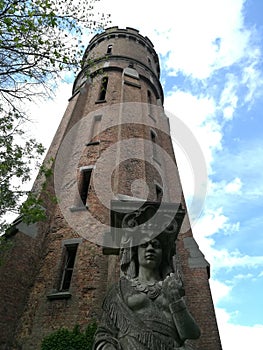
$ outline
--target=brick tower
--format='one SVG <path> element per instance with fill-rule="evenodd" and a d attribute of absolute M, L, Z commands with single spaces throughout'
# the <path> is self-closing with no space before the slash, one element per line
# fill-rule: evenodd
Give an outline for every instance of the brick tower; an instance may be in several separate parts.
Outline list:
<path fill-rule="evenodd" d="M 84 328 L 89 322 L 100 319 L 102 302 L 108 287 L 119 278 L 119 246 L 116 225 L 116 212 L 124 207 L 140 206 L 142 202 L 159 203 L 164 216 L 174 202 L 185 212 L 185 204 L 169 131 L 169 121 L 163 110 L 163 91 L 159 79 L 160 71 L 158 57 L 150 40 L 131 28 L 121 29 L 113 26 L 92 39 L 83 57 L 82 69 L 75 80 L 69 104 L 46 157 L 45 164 L 53 169 L 52 179 L 45 180 L 40 177 L 36 180 L 33 190 L 40 191 L 47 213 L 47 221 L 34 225 L 27 226 L 18 219 L 8 237 L 13 242 L 1 268 L 0 287 L 1 309 L 0 326 L 0 349 L 38 350 L 43 337 L 61 327 L 73 328 L 77 324 Z M 196 348 L 204 350 L 220 350 L 221 346 L 209 284 L 209 265 L 194 240 L 186 213 L 177 242 L 177 251 L 181 265 L 188 305 L 202 332 L 201 338 L 195 341 Z M 47 181 L 45 191 L 41 190 L 44 181 Z M 51 166 L 50 159 L 55 159 Z"/>

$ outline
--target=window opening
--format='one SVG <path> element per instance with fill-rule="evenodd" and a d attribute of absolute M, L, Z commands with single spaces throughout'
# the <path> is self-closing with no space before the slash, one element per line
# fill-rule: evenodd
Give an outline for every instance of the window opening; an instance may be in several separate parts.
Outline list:
<path fill-rule="evenodd" d="M 100 92 L 98 100 L 101 101 L 105 100 L 107 88 L 108 82 L 108 77 L 104 77 L 101 82 Z"/>
<path fill-rule="evenodd" d="M 150 67 L 152 67 L 152 63 L 150 58 L 148 56 L 148 63 Z"/>
<path fill-rule="evenodd" d="M 112 52 L 113 45 L 108 45 L 107 50 L 107 54 L 111 54 Z"/>
<path fill-rule="evenodd" d="M 157 146 L 156 139 L 157 137 L 154 131 L 151 130 L 151 138 L 152 144 L 153 158 L 156 159 L 157 159 Z"/>
<path fill-rule="evenodd" d="M 62 276 L 60 286 L 60 291 L 68 291 L 70 287 L 75 261 L 77 250 L 78 244 L 73 244 L 75 245 L 69 245 L 65 246 L 65 254 L 64 263 L 62 271 Z"/>
<path fill-rule="evenodd" d="M 156 191 L 156 198 L 157 202 L 161 202 L 163 197 L 163 192 L 162 188 L 158 185 L 155 185 Z"/>
<path fill-rule="evenodd" d="M 94 117 L 92 132 L 92 139 L 93 141 L 97 141 L 99 139 L 99 135 L 101 123 L 102 116 L 100 115 L 98 115 Z"/>
<path fill-rule="evenodd" d="M 90 183 L 91 176 L 92 170 L 93 169 L 84 169 L 80 171 L 82 172 L 81 173 L 80 188 L 79 190 L 82 203 L 86 206 L 87 199 Z"/>
<path fill-rule="evenodd" d="M 148 89 L 147 93 L 147 97 L 148 107 L 149 113 L 151 116 L 153 112 L 152 109 L 152 95 L 150 91 Z"/>

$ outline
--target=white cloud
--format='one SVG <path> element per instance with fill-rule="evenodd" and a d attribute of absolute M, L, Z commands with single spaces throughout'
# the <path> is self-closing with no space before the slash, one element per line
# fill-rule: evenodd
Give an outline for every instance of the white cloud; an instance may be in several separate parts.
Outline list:
<path fill-rule="evenodd" d="M 223 229 L 225 225 L 228 221 L 228 219 L 223 213 L 223 208 L 219 208 L 215 210 L 206 209 L 204 213 L 197 223 L 196 224 L 194 229 L 195 233 L 196 236 L 201 237 L 209 237 Z"/>
<path fill-rule="evenodd" d="M 249 273 L 245 274 L 238 274 L 234 276 L 234 281 L 238 281 L 242 280 L 249 279 L 253 278 L 253 274 Z"/>
<path fill-rule="evenodd" d="M 239 179 L 241 178 L 236 177 L 233 181 L 226 184 L 225 189 L 226 193 L 229 193 L 234 194 L 239 193 L 240 195 L 242 186 L 243 185 L 241 180 Z"/>
<path fill-rule="evenodd" d="M 242 84 L 246 87 L 247 91 L 245 96 L 244 99 L 244 103 L 249 103 L 250 105 L 254 102 L 256 98 L 262 97 L 263 78 L 261 73 L 257 67 L 257 63 L 259 60 L 258 56 L 262 56 L 258 49 L 254 49 L 257 53 L 255 58 L 251 63 L 251 64 L 245 67 L 244 66 L 242 77 Z"/>
<path fill-rule="evenodd" d="M 234 112 L 237 106 L 238 98 L 237 93 L 237 89 L 239 85 L 237 76 L 233 74 L 228 74 L 226 78 L 226 82 L 223 91 L 222 91 L 219 103 L 219 108 L 224 111 L 223 112 L 224 119 L 228 120 L 232 120 Z"/>
<path fill-rule="evenodd" d="M 100 10 L 105 13 L 111 13 L 112 25 L 117 25 L 120 27 L 132 26 L 140 30 L 142 35 L 146 35 L 151 39 L 155 46 L 157 51 L 164 56 L 169 55 L 166 64 L 167 68 L 173 75 L 180 70 L 185 74 L 201 79 L 206 78 L 214 71 L 222 67 L 228 66 L 238 61 L 243 57 L 249 54 L 250 50 L 249 42 L 251 33 L 244 28 L 242 8 L 245 1 L 241 0 L 230 1 L 228 0 L 202 0 L 198 1 L 192 0 L 177 1 L 171 0 L 167 0 L 161 4 L 151 4 L 137 0 L 124 9 L 124 3 L 120 0 L 109 1 L 101 0 L 97 7 Z"/>
<path fill-rule="evenodd" d="M 232 289 L 232 286 L 228 285 L 217 280 L 211 279 L 210 280 L 210 287 L 212 292 L 214 304 L 216 305 L 219 301 L 228 297 Z"/>
<path fill-rule="evenodd" d="M 243 24 L 243 19 L 242 8 L 244 1 L 212 1 L 208 0 L 198 1 L 189 0 L 184 2 L 178 1 L 173 2 L 172 19 L 166 18 L 166 26 L 162 23 L 161 12 L 158 23 L 161 36 L 165 30 L 166 34 L 165 39 L 160 46 L 160 52 L 164 55 L 169 53 L 166 65 L 168 70 L 174 75 L 180 70 L 185 74 L 199 79 L 203 79 L 208 77 L 217 69 L 228 66 L 246 56 L 249 48 L 249 44 L 250 32 L 244 29 Z M 162 26 L 159 26 L 160 21 Z"/>
<path fill-rule="evenodd" d="M 69 99 L 71 97 L 72 83 L 61 83 L 58 87 L 53 98 L 45 101 L 40 101 L 30 105 L 29 108 L 29 113 L 31 116 L 32 121 L 30 123 L 28 129 L 33 136 L 46 147 L 49 147 L 54 136 L 57 128 L 62 118 Z"/>
<path fill-rule="evenodd" d="M 262 343 L 263 325 L 245 326 L 240 325 L 231 323 L 231 314 L 227 314 L 226 310 L 220 308 L 216 308 L 216 313 L 222 345 L 223 350 L 231 350 L 236 349 L 241 350 L 245 350 L 253 348 L 258 348 L 260 343 Z"/>
<path fill-rule="evenodd" d="M 247 254 L 243 254 L 238 250 L 230 251 L 226 249 L 223 249 L 217 250 L 213 248 L 207 251 L 206 257 L 208 254 L 209 256 L 209 261 L 213 264 L 214 270 L 225 269 L 230 269 L 238 267 L 250 267 L 255 268 L 253 267 L 263 266 L 263 256 L 252 256 Z"/>
<path fill-rule="evenodd" d="M 217 204 L 218 200 L 221 203 L 226 203 L 227 199 L 227 195 L 241 195 L 242 193 L 243 184 L 242 180 L 238 177 L 235 177 L 233 180 L 229 181 L 223 180 L 219 182 L 215 182 L 209 181 L 209 194 L 212 199 L 213 197 L 213 204 Z"/>
<path fill-rule="evenodd" d="M 210 166 L 213 160 L 213 152 L 216 150 L 221 148 L 222 133 L 221 128 L 215 118 L 216 105 L 214 99 L 204 96 L 195 96 L 188 92 L 176 90 L 169 93 L 169 94 L 165 99 L 165 109 L 170 111 L 186 124 L 186 125 L 192 132 L 199 144 L 205 157 L 208 169 L 208 173 L 211 169 Z M 176 128 L 173 127 L 173 119 L 170 118 L 171 131 L 172 137 L 176 139 Z M 186 184 L 183 188 L 187 188 Z"/>

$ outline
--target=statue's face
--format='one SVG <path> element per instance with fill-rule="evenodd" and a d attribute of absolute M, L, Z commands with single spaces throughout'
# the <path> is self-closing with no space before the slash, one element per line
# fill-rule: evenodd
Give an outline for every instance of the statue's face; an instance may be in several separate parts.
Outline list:
<path fill-rule="evenodd" d="M 138 258 L 139 266 L 142 266 L 153 269 L 158 269 L 161 263 L 162 259 L 162 247 L 160 242 L 157 238 L 147 242 L 143 242 L 139 245 L 138 250 Z"/>

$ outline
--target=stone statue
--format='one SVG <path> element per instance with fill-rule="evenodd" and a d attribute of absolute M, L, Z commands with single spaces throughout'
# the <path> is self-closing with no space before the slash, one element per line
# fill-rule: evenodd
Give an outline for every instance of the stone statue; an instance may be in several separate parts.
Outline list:
<path fill-rule="evenodd" d="M 176 237 L 164 231 L 156 237 L 151 237 L 145 233 L 138 246 L 125 247 L 121 251 L 121 269 L 123 274 L 118 283 L 110 289 L 103 303 L 103 314 L 101 323 L 96 333 L 93 350 L 163 350 L 182 349 L 189 350 L 194 348 L 184 342 L 188 339 L 197 339 L 200 335 L 200 330 L 189 312 L 184 299 L 184 291 L 181 275 L 176 267 L 175 242 Z"/>

